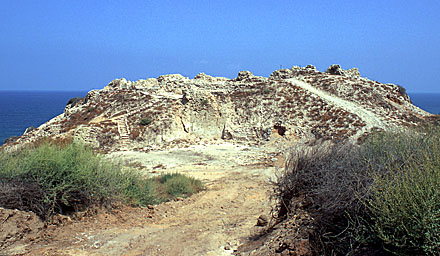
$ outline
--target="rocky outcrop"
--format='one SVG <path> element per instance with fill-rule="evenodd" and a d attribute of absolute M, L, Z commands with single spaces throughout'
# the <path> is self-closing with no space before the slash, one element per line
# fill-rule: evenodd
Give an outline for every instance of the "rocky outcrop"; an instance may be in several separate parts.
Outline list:
<path fill-rule="evenodd" d="M 360 77 L 360 74 L 358 69 L 357 68 L 353 68 L 348 70 L 344 70 L 339 66 L 341 65 L 334 64 L 336 65 L 332 65 L 324 72 L 333 75 L 337 75 L 351 77 L 353 78 Z"/>
<path fill-rule="evenodd" d="M 306 137 L 339 140 L 348 138 L 357 139 L 374 129 L 391 129 L 418 125 L 433 116 L 413 105 L 401 86 L 390 84 L 384 84 L 361 77 L 357 69 L 344 70 L 338 65 L 333 65 L 325 72 L 319 72 L 312 64 L 303 68 L 295 66 L 290 69 L 275 70 L 268 78 L 253 75 L 250 71 L 240 71 L 235 79 L 210 76 L 202 73 L 190 79 L 179 74 L 173 74 L 132 82 L 123 78 L 111 81 L 103 90 L 91 90 L 85 98 L 68 104 L 64 113 L 20 137 L 14 142 L 6 143 L 5 147 L 31 142 L 45 136 L 57 137 L 72 136 L 87 142 L 94 147 L 104 151 L 124 149 L 146 150 L 157 149 L 178 145 L 198 143 L 202 141 L 231 140 L 238 143 L 257 144 L 265 144 L 277 141 L 284 143 Z M 142 119 L 151 121 L 140 124 Z"/>
<path fill-rule="evenodd" d="M 12 136 L 8 138 L 7 137 L 4 141 L 4 144 L 10 144 L 15 142 L 19 137 L 20 136 Z"/>

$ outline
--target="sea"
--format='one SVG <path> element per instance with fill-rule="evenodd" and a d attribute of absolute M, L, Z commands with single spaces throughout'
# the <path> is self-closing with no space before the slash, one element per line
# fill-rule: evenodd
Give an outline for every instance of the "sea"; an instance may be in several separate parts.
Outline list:
<path fill-rule="evenodd" d="M 6 139 L 12 136 L 17 136 L 22 135 L 27 128 L 31 126 L 37 127 L 63 112 L 68 100 L 74 97 L 85 97 L 88 91 L 0 91 L 0 145 L 2 145 Z"/>
<path fill-rule="evenodd" d="M 68 100 L 74 97 L 83 97 L 88 93 L 85 91 L 0 91 L 0 146 L 8 138 L 12 136 L 20 136 L 28 127 L 32 126 L 37 127 L 63 112 Z M 435 114 L 440 114 L 440 93 L 409 93 L 410 98 L 415 105 L 428 112 Z"/>

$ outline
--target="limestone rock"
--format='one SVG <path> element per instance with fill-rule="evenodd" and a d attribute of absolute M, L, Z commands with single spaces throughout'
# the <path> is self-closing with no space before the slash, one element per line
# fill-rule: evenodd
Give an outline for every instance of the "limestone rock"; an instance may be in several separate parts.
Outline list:
<path fill-rule="evenodd" d="M 36 129 L 35 128 L 34 126 L 31 126 L 29 127 L 25 130 L 24 134 L 28 133 Z"/>
<path fill-rule="evenodd" d="M 141 80 L 134 82 L 134 86 L 136 89 L 143 90 L 154 88 L 159 86 L 159 83 L 157 79 L 155 78 L 149 78 L 145 80 Z"/>
<path fill-rule="evenodd" d="M 195 79 L 199 79 L 208 81 L 212 81 L 213 79 L 213 77 L 205 74 L 206 73 L 200 73 L 193 78 Z"/>
<path fill-rule="evenodd" d="M 345 75 L 353 78 L 359 77 L 361 76 L 359 71 L 358 68 L 352 68 L 344 71 Z"/>
<path fill-rule="evenodd" d="M 256 226 L 265 226 L 269 223 L 268 218 L 266 215 L 260 215 L 257 220 L 257 222 Z"/>
<path fill-rule="evenodd" d="M 106 88 L 115 90 L 122 89 L 134 89 L 134 88 L 131 81 L 126 80 L 125 78 L 120 78 L 122 79 L 116 79 L 112 81 L 108 84 Z"/>
<path fill-rule="evenodd" d="M 253 72 L 247 71 L 240 71 L 237 76 L 234 80 L 237 81 L 246 81 L 251 79 L 255 76 L 251 73 Z"/>
<path fill-rule="evenodd" d="M 305 69 L 309 69 L 312 70 L 317 71 L 317 68 L 315 66 L 311 65 L 307 65 L 305 68 Z"/>
<path fill-rule="evenodd" d="M 189 80 L 188 78 L 183 76 L 180 74 L 169 74 L 167 75 L 163 75 L 158 77 L 157 80 L 160 84 L 161 83 L 174 82 L 178 81 L 182 81 Z"/>
<path fill-rule="evenodd" d="M 339 66 L 341 65 L 333 64 L 335 65 L 331 65 L 326 71 L 326 73 L 333 75 L 345 75 L 345 74 L 344 70 Z"/>
<path fill-rule="evenodd" d="M 17 136 L 12 136 L 10 137 L 5 139 L 4 144 L 12 143 L 16 141 L 19 137 Z"/>
<path fill-rule="evenodd" d="M 83 98 L 77 97 L 73 97 L 75 98 L 71 98 L 68 102 L 67 105 L 74 106 L 78 104 L 81 104 L 83 102 Z"/>
<path fill-rule="evenodd" d="M 357 69 L 344 70 L 338 65 L 333 65 L 325 72 L 321 72 L 311 65 L 304 67 L 295 66 L 290 69 L 275 70 L 268 78 L 257 76 L 248 71 L 240 71 L 235 79 L 231 79 L 211 76 L 201 73 L 191 79 L 178 74 L 165 75 L 132 82 L 123 78 L 114 80 L 101 90 L 92 90 L 76 104 L 68 104 L 63 114 L 56 117 L 32 131 L 20 136 L 15 142 L 9 141 L 2 147 L 17 147 L 47 136 L 59 138 L 69 136 L 83 141 L 95 148 L 105 151 L 114 151 L 122 149 L 150 150 L 168 148 L 182 143 L 186 145 L 206 141 L 226 140 L 236 143 L 243 143 L 255 145 L 287 145 L 304 138 L 331 140 L 357 139 L 375 129 L 387 129 L 412 127 L 431 119 L 430 114 L 412 105 L 403 88 L 392 84 L 384 84 L 361 77 Z M 142 118 L 151 120 L 148 126 L 139 125 Z"/>
<path fill-rule="evenodd" d="M 269 78 L 272 79 L 286 79 L 291 78 L 295 76 L 295 72 L 293 71 L 300 69 L 299 67 L 295 66 L 291 69 L 283 69 L 277 70 L 272 73 Z"/>

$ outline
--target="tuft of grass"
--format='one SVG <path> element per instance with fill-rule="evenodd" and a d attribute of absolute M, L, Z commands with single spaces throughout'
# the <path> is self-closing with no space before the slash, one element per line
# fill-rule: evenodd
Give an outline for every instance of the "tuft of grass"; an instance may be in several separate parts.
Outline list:
<path fill-rule="evenodd" d="M 175 198 L 178 197 L 184 197 L 189 196 L 202 190 L 202 186 L 201 181 L 193 178 L 190 178 L 182 174 L 178 173 L 168 173 L 160 176 L 159 179 L 163 187 L 162 189 L 166 194 L 168 198 L 170 196 Z"/>
<path fill-rule="evenodd" d="M 78 142 L 68 142 L 63 140 L 59 143 L 47 140 L 43 140 L 33 147 L 27 148 L 20 152 L 10 153 L 0 152 L 0 207 L 32 211 L 43 219 L 47 219 L 58 213 L 64 214 L 84 209 L 93 205 L 110 205 L 115 201 L 120 201 L 137 206 L 144 206 L 169 200 L 178 195 L 189 195 L 198 191 L 194 185 L 201 182 L 177 173 L 163 184 L 155 178 L 143 176 L 134 169 L 123 166 L 119 163 L 112 162 L 94 153 L 92 149 Z M 168 188 L 169 194 L 164 196 L 161 192 L 164 185 Z"/>

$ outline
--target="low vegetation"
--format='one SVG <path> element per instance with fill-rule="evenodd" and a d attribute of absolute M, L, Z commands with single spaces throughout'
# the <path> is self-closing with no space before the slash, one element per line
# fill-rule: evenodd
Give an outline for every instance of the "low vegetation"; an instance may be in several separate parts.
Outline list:
<path fill-rule="evenodd" d="M 69 100 L 67 104 L 68 105 L 70 105 L 74 106 L 84 101 L 84 98 L 79 97 L 75 97 L 70 99 Z"/>
<path fill-rule="evenodd" d="M 209 104 L 209 100 L 207 99 L 202 99 L 201 104 L 203 106 L 207 106 Z"/>
<path fill-rule="evenodd" d="M 384 255 L 388 254 L 405 255 L 440 255 L 440 169 L 440 127 L 415 132 L 381 133 L 373 134 L 360 146 L 347 143 L 331 144 L 321 142 L 306 146 L 299 146 L 293 150 L 286 170 L 276 183 L 275 195 L 278 202 L 278 217 L 289 218 L 299 208 L 308 212 L 313 216 L 313 234 L 310 238 L 318 255 Z"/>
<path fill-rule="evenodd" d="M 178 173 L 167 174 L 157 177 L 145 177 L 134 169 L 125 167 L 118 163 L 111 162 L 94 153 L 91 149 L 78 142 L 69 142 L 57 143 L 47 140 L 17 153 L 0 152 L 0 207 L 30 211 L 34 212 L 43 219 L 47 219 L 58 213 L 64 214 L 84 209 L 91 206 L 111 206 L 113 202 L 122 202 L 137 206 L 144 206 L 170 200 L 176 197 L 184 197 L 200 191 L 202 187 L 201 182 Z"/>
<path fill-rule="evenodd" d="M 139 123 L 140 125 L 145 126 L 146 126 L 152 123 L 152 119 L 148 117 L 144 117 L 146 118 L 142 118 Z"/>

